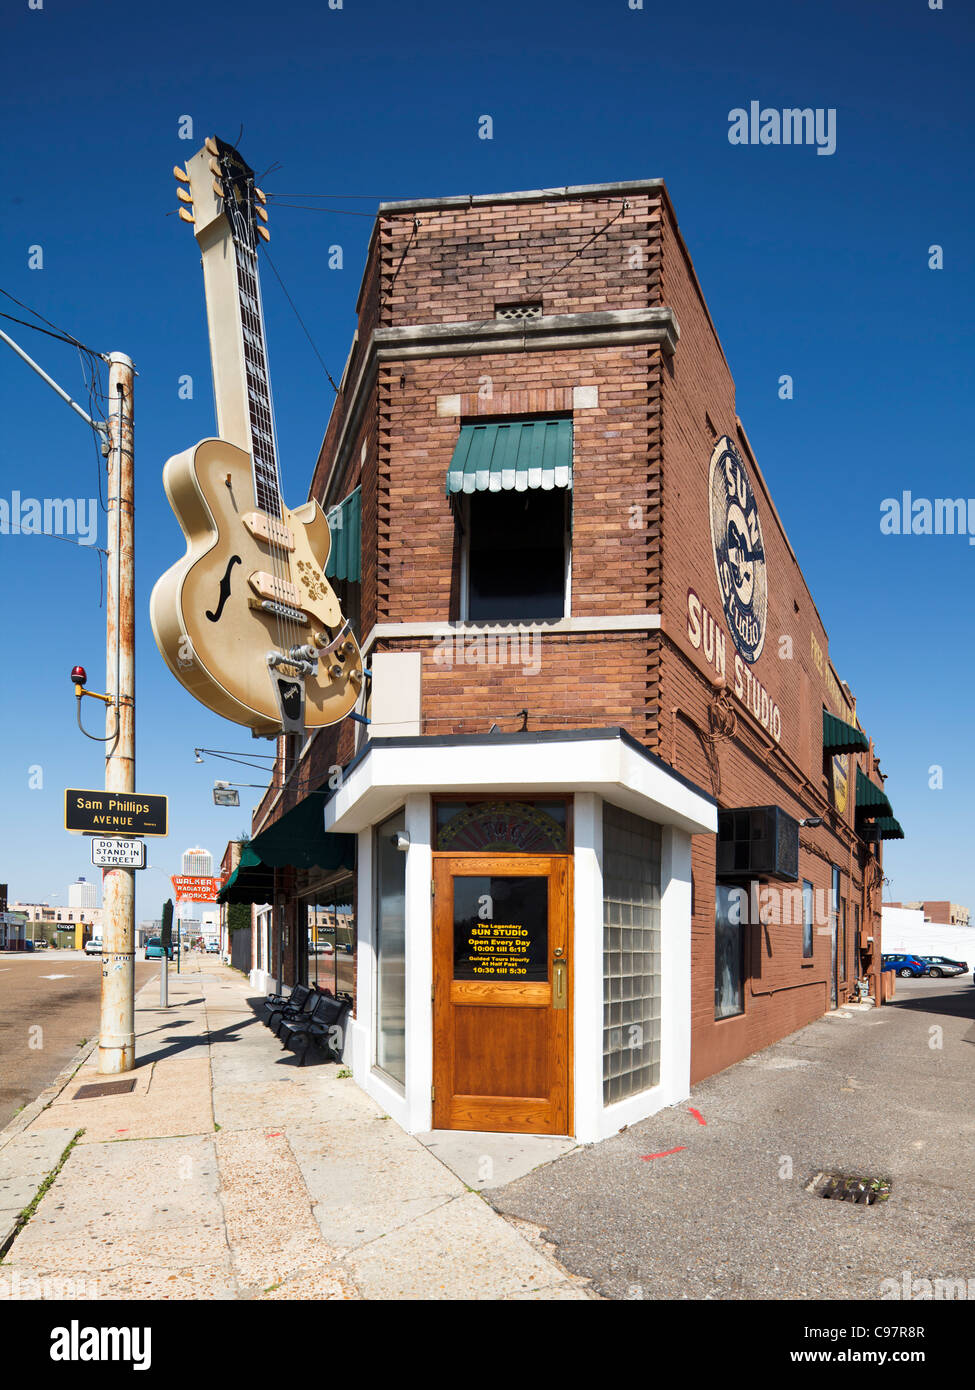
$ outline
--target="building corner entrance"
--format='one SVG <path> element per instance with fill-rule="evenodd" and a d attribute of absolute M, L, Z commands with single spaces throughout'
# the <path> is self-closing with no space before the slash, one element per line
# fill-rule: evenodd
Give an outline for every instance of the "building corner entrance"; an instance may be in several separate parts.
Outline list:
<path fill-rule="evenodd" d="M 434 1128 L 546 1134 L 570 1134 L 571 1077 L 570 1073 L 571 967 L 568 927 L 571 891 L 571 859 L 566 855 L 434 855 L 433 965 L 434 1073 L 433 1118 Z"/>

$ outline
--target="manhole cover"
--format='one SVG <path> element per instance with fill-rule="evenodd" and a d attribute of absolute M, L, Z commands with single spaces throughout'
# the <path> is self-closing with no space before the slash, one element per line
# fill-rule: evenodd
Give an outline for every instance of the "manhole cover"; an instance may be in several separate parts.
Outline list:
<path fill-rule="evenodd" d="M 873 1176 L 856 1176 L 821 1172 L 816 1174 L 806 1186 L 806 1191 L 825 1198 L 869 1206 L 884 1202 L 889 1198 L 891 1187 L 891 1180 Z"/>
<path fill-rule="evenodd" d="M 124 1080 L 82 1085 L 74 1094 L 73 1099 L 84 1099 L 131 1092 L 136 1084 L 136 1077 Z"/>

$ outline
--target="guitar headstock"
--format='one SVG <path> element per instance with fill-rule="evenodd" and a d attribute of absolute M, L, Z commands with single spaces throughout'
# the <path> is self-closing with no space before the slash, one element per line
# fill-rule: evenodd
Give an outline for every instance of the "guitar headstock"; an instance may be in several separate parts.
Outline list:
<path fill-rule="evenodd" d="M 194 225 L 196 238 L 202 242 L 218 219 L 225 216 L 234 242 L 254 252 L 258 236 L 269 242 L 265 194 L 255 185 L 254 173 L 235 148 L 217 137 L 207 137 L 203 147 L 186 164 L 185 170 L 175 165 L 173 173 L 180 185 L 176 192 L 181 203 L 179 218 Z"/>

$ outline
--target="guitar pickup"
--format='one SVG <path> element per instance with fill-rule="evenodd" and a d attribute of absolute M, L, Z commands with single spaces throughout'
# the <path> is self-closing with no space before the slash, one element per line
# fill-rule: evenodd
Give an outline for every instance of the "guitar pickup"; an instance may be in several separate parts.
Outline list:
<path fill-rule="evenodd" d="M 307 614 L 302 610 L 274 600 L 252 597 L 248 598 L 248 606 L 252 609 L 266 613 L 302 626 L 310 626 L 310 620 Z"/>
<path fill-rule="evenodd" d="M 296 548 L 291 530 L 279 520 L 261 512 L 252 512 L 241 516 L 242 524 L 254 537 L 291 552 Z"/>
<path fill-rule="evenodd" d="M 301 597 L 296 586 L 290 582 L 263 571 L 256 571 L 249 576 L 249 584 L 259 597 L 296 608 L 300 607 Z"/>

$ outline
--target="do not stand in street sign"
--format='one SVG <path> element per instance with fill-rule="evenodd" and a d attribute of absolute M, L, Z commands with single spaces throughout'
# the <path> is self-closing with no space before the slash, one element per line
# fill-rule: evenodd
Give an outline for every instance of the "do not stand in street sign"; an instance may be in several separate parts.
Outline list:
<path fill-rule="evenodd" d="M 146 862 L 146 850 L 145 841 L 138 839 L 107 837 L 93 837 L 92 842 L 92 865 L 103 868 L 123 868 L 144 869 Z"/>

